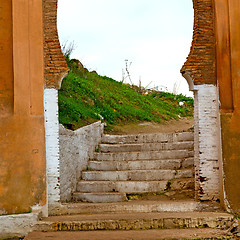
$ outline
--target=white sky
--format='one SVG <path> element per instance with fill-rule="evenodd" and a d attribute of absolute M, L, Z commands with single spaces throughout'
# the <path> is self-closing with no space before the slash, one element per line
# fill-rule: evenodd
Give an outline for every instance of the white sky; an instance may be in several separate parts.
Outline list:
<path fill-rule="evenodd" d="M 192 39 L 193 25 L 193 13 L 192 0 L 59 0 L 58 7 L 58 30 L 61 44 L 66 41 L 70 42 L 74 41 L 76 48 L 71 57 L 79 59 L 88 70 L 95 70 L 101 75 L 105 75 L 119 81 L 122 79 L 122 70 L 125 66 L 125 58 L 132 62 L 130 69 L 131 78 L 137 85 L 141 76 L 142 85 L 146 86 L 151 82 L 151 86 L 165 86 L 172 92 L 174 84 L 180 85 L 178 92 L 183 94 L 192 96 L 188 90 L 188 86 L 185 79 L 180 75 L 180 70 L 185 61 L 190 49 Z"/>

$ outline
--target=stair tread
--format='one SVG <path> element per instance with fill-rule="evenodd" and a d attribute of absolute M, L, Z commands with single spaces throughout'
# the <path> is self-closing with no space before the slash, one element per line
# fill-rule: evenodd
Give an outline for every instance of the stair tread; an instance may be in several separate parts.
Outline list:
<path fill-rule="evenodd" d="M 202 211 L 219 211 L 220 207 L 216 204 L 211 206 L 198 202 L 186 197 L 184 200 L 169 200 L 165 199 L 151 200 L 134 200 L 117 202 L 105 203 L 100 202 L 96 203 L 76 202 L 78 203 L 65 204 L 64 206 L 65 210 L 65 214 L 98 214 L 114 212 L 115 213 L 119 213 L 132 212 L 130 213 L 139 212 L 171 212 Z"/>
<path fill-rule="evenodd" d="M 87 170 L 81 172 L 85 173 L 100 173 L 102 172 L 111 173 L 115 172 L 113 173 L 129 172 L 133 173 L 138 172 L 152 172 L 169 171 L 174 172 L 179 171 L 183 171 L 192 170 L 192 168 L 186 168 L 182 169 L 178 169 L 174 170 L 170 169 L 162 169 L 150 170 L 152 169 L 148 170 L 146 169 L 140 170 L 138 169 L 134 170 L 136 169 L 126 170 Z"/>
<path fill-rule="evenodd" d="M 146 181 L 142 180 L 117 180 L 113 181 L 103 180 L 79 180 L 78 183 L 80 182 L 89 183 L 87 182 L 92 183 L 110 183 L 108 182 L 113 183 L 127 183 L 125 182 L 134 183 L 141 183 L 141 182 L 145 183 L 147 182 L 152 183 L 167 182 L 167 180 L 144 180 Z M 175 180 L 179 180 L 186 179 L 186 178 L 181 178 L 177 179 L 173 179 Z M 188 179 L 192 179 L 190 178 L 188 178 Z"/>
<path fill-rule="evenodd" d="M 202 218 L 207 218 L 211 219 L 216 218 L 227 218 L 232 219 L 233 217 L 232 215 L 224 212 L 200 212 L 197 211 L 193 212 L 169 212 L 147 213 L 117 213 L 119 214 L 112 213 L 98 214 L 94 214 L 88 215 L 90 214 L 73 215 L 57 216 L 53 216 L 46 218 L 43 219 L 43 221 L 51 222 L 70 221 L 75 221 L 96 220 L 94 221 L 101 220 L 110 220 L 131 219 L 131 220 L 138 219 L 154 219 L 167 218 L 171 219 L 176 218 L 180 219 L 183 218 L 189 218 L 193 219 Z"/>
<path fill-rule="evenodd" d="M 163 145 L 168 144 L 178 144 L 178 143 L 182 144 L 192 142 L 192 143 L 195 141 L 191 140 L 190 141 L 174 142 L 159 142 L 153 143 L 155 142 L 149 143 L 100 143 L 100 147 L 101 145 L 108 146 L 139 146 L 152 144 L 157 145 L 155 144 L 159 145 L 158 144 L 160 145 L 165 144 Z"/>
<path fill-rule="evenodd" d="M 105 155 L 114 154 L 125 154 L 140 153 L 156 153 L 171 152 L 181 152 L 190 151 L 190 152 L 193 150 L 185 149 L 175 149 L 171 150 L 163 150 L 147 151 L 134 151 L 118 152 L 95 152 L 96 155 L 101 155 L 101 154 Z"/>
<path fill-rule="evenodd" d="M 140 159 L 135 161 L 167 161 L 171 160 L 175 161 L 173 160 L 178 160 L 178 161 L 182 160 L 184 158 L 173 158 L 171 159 Z M 109 162 L 111 161 L 116 162 L 120 161 L 118 162 L 131 161 L 133 160 L 102 160 L 90 159 L 89 162 L 102 162 L 104 161 Z M 188 157 L 185 157 L 184 159 L 194 159 L 194 157 L 190 157 L 192 156 Z"/>

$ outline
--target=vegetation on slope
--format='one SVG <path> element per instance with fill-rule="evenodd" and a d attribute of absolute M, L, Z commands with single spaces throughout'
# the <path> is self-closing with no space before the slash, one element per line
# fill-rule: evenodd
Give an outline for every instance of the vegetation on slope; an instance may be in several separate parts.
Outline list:
<path fill-rule="evenodd" d="M 64 78 L 61 89 L 59 92 L 59 115 L 60 123 L 66 126 L 73 123 L 75 129 L 80 127 L 102 119 L 110 126 L 116 124 L 125 124 L 133 122 L 151 121 L 156 122 L 162 122 L 171 119 L 176 119 L 180 117 L 191 117 L 193 114 L 193 99 L 182 95 L 175 95 L 170 93 L 151 91 L 145 91 L 137 87 L 122 83 L 105 76 L 100 76 L 95 72 L 89 72 L 85 69 L 79 69 L 77 63 L 73 61 L 69 61 L 70 72 L 67 77 Z M 180 107 L 179 102 L 184 102 L 184 105 Z"/>

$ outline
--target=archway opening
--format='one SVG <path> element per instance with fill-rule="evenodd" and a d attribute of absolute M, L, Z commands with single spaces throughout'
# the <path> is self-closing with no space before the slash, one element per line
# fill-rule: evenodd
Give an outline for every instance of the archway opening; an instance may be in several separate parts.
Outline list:
<path fill-rule="evenodd" d="M 72 7 L 71 2 L 64 6 L 64 2 L 59 1 L 58 24 L 59 33 L 62 44 L 67 41 L 76 45 L 76 48 L 71 57 L 80 60 L 88 69 L 95 70 L 101 75 L 106 75 L 121 82 L 122 78 L 122 71 L 124 60 L 127 63 L 132 62 L 131 77 L 130 83 L 137 85 L 140 77 L 142 86 L 149 86 L 151 83 L 154 90 L 166 90 L 175 94 L 180 93 L 190 95 L 187 82 L 181 77 L 180 70 L 189 52 L 192 39 L 193 19 L 193 10 L 191 0 L 185 1 L 186 5 L 177 1 L 172 1 L 170 5 L 163 2 L 153 1 L 151 6 L 147 1 L 131 1 L 131 3 L 124 1 L 105 1 L 101 2 L 100 1 L 73 1 L 74 9 Z M 77 20 L 73 21 L 69 16 L 63 15 L 71 12 L 71 16 L 82 16 Z M 191 158 L 192 169 L 188 172 L 190 177 L 193 167 L 193 158 Z M 177 14 L 185 11 L 189 13 L 182 16 Z M 82 9 L 82 14 L 79 14 L 79 9 Z M 91 104 L 96 106 L 96 100 Z M 79 65 L 82 63 L 74 61 Z M 182 29 L 186 26 L 186 31 Z M 194 180 L 190 183 L 193 185 Z M 76 8 L 78 11 L 74 12 Z M 113 111 L 116 109 L 109 109 Z"/>
<path fill-rule="evenodd" d="M 59 0 L 58 15 L 58 28 L 61 44 L 67 41 L 75 43 L 76 48 L 71 57 L 78 59 L 90 69 L 95 70 L 99 73 L 120 81 L 122 80 L 122 68 L 124 68 L 126 59 L 132 63 L 130 71 L 132 82 L 138 86 L 140 78 L 143 86 L 155 87 L 176 93 L 183 93 L 184 95 L 193 96 L 188 89 L 188 85 L 179 72 L 189 52 L 192 40 L 193 22 L 193 9 L 191 0 L 184 0 L 180 2 L 176 0 L 166 1 L 160 1 L 154 0 L 150 3 L 146 0 L 139 1 L 135 0 L 130 2 L 126 0 L 120 1 L 108 1 L 110 0 L 98 1 L 94 0 L 88 1 L 79 1 L 73 0 L 67 1 Z"/>

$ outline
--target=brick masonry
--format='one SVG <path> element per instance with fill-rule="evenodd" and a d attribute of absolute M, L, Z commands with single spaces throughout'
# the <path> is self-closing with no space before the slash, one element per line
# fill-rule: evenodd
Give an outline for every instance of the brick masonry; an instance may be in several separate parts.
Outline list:
<path fill-rule="evenodd" d="M 43 0 L 43 12 L 44 34 L 44 57 L 45 63 L 44 61 L 45 67 L 45 88 L 51 88 L 60 89 L 61 85 L 61 81 L 68 71 L 68 68 L 64 57 L 62 53 L 61 48 L 59 41 L 57 29 L 57 0 Z"/>
<path fill-rule="evenodd" d="M 214 4 L 212 0 L 193 0 L 194 14 L 194 28 L 192 44 L 190 52 L 187 60 L 181 70 L 182 75 L 187 72 L 190 76 L 194 83 L 194 85 L 205 84 L 216 84 L 216 43 L 215 36 L 214 13 Z"/>
<path fill-rule="evenodd" d="M 220 177 L 219 166 L 221 163 L 220 131 L 219 114 L 219 97 L 216 76 L 216 48 L 215 25 L 215 10 L 214 1 L 210 0 L 193 0 L 194 14 L 194 28 L 192 44 L 187 60 L 181 70 L 181 72 L 188 82 L 190 90 L 194 91 L 194 97 L 195 103 L 194 108 L 195 146 L 194 144 L 195 156 L 195 180 L 196 198 L 203 200 L 215 200 L 219 199 L 220 183 Z"/>

